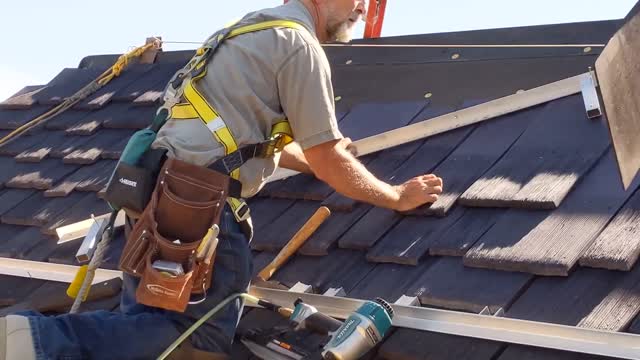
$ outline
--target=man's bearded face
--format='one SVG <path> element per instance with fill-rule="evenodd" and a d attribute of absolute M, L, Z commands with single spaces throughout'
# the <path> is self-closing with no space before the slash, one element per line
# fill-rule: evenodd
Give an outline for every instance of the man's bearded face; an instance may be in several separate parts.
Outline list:
<path fill-rule="evenodd" d="M 350 42 L 353 36 L 353 31 L 358 21 L 363 17 L 365 10 L 364 2 L 360 0 L 342 0 L 332 2 L 328 12 L 327 25 L 328 41 L 345 42 Z"/>

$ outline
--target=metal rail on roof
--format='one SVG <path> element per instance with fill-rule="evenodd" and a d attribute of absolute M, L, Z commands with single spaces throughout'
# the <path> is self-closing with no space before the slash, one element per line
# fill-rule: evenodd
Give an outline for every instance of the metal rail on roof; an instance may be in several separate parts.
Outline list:
<path fill-rule="evenodd" d="M 583 328 L 507 318 L 412 306 L 393 305 L 394 312 L 393 325 L 399 327 L 517 344 L 567 351 L 628 359 L 640 359 L 640 335 Z M 293 292 L 255 287 L 251 287 L 250 293 L 255 296 L 267 299 L 279 305 L 290 306 L 299 298 L 326 314 L 335 318 L 345 319 L 362 304 L 364 300 Z"/>
<path fill-rule="evenodd" d="M 640 359 L 640 335 L 606 331 L 484 315 L 395 304 L 393 325 L 399 327 L 524 345 L 605 356 L 610 356 L 627 359 Z M 283 306 L 290 306 L 299 298 L 332 317 L 344 319 L 361 305 L 364 300 L 269 289 L 251 286 L 249 293 L 260 298 L 264 298 Z M 0 274 L 69 283 L 74 279 L 78 266 L 4 258 L 0 258 Z M 122 276 L 122 272 L 117 270 L 98 269 L 94 283 Z"/>

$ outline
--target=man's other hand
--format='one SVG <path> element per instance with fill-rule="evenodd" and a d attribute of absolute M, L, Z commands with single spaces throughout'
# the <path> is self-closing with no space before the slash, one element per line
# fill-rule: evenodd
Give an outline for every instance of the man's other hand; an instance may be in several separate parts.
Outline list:
<path fill-rule="evenodd" d="M 443 180 L 432 173 L 427 175 L 417 176 L 400 185 L 394 186 L 399 196 L 395 210 L 400 211 L 409 211 L 428 203 L 433 203 L 438 200 L 439 194 L 441 194 L 443 190 Z"/>

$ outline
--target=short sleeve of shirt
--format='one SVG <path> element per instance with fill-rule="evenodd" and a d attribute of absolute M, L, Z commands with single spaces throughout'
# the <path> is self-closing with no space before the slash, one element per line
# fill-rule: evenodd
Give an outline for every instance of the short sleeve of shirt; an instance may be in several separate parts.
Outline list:
<path fill-rule="evenodd" d="M 281 104 L 291 126 L 295 141 L 299 143 L 303 150 L 329 141 L 343 138 L 338 128 L 335 113 L 335 107 L 330 68 L 325 56 L 319 53 L 319 49 L 310 44 L 306 43 L 298 48 L 284 61 L 277 74 L 278 88 Z"/>

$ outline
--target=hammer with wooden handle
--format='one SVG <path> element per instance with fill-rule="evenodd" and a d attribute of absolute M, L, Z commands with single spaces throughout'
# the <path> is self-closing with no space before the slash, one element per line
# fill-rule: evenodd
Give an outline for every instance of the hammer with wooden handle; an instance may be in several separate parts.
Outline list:
<path fill-rule="evenodd" d="M 327 207 L 322 206 L 307 221 L 278 254 L 258 275 L 259 280 L 268 281 L 274 273 L 292 256 L 330 215 L 330 211 Z"/>

